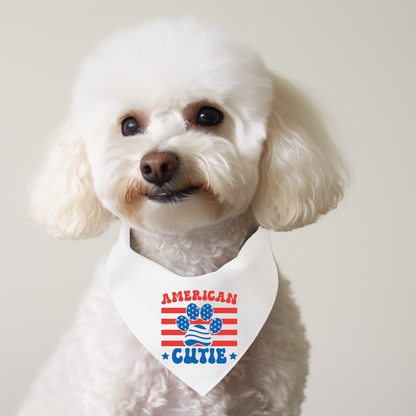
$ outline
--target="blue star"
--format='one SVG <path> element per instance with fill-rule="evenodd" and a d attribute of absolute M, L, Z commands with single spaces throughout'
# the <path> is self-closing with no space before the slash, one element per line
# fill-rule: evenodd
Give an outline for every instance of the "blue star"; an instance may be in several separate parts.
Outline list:
<path fill-rule="evenodd" d="M 230 354 L 230 358 L 235 360 L 237 355 L 235 353 L 231 353 L 233 354 Z"/>
<path fill-rule="evenodd" d="M 169 356 L 167 353 L 165 353 L 163 354 L 162 355 L 164 361 L 166 359 L 167 360 Z"/>

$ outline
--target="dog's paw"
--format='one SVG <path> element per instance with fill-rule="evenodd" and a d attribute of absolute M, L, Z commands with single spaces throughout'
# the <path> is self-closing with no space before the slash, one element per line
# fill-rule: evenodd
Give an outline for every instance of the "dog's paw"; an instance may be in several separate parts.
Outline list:
<path fill-rule="evenodd" d="M 220 332 L 223 324 L 220 318 L 211 319 L 214 312 L 212 306 L 208 304 L 203 305 L 200 311 L 196 304 L 192 303 L 188 305 L 186 312 L 187 316 L 181 315 L 176 318 L 176 324 L 179 330 L 186 333 L 184 339 L 184 344 L 188 346 L 193 346 L 198 344 L 204 346 L 210 346 L 212 343 L 212 334 L 216 334 Z M 207 324 L 210 321 L 208 330 L 205 325 L 197 324 L 191 325 L 190 321 L 197 321 L 199 317 Z"/>

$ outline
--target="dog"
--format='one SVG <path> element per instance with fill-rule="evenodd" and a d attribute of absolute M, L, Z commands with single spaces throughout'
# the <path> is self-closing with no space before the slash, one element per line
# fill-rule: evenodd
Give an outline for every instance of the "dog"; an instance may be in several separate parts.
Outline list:
<path fill-rule="evenodd" d="M 82 64 L 74 88 L 69 119 L 61 130 L 32 186 L 31 219 L 54 237 L 65 239 L 93 238 L 104 232 L 112 220 L 119 219 L 131 226 L 131 246 L 134 251 L 181 276 L 197 276 L 215 271 L 236 257 L 243 245 L 259 227 L 277 231 L 287 231 L 310 224 L 337 206 L 345 186 L 345 164 L 316 105 L 293 84 L 268 70 L 257 53 L 244 41 L 196 18 L 188 17 L 177 19 L 159 18 L 115 34 L 104 40 Z M 56 352 L 41 372 L 19 412 L 19 416 L 236 415 L 269 415 L 292 416 L 300 414 L 308 370 L 309 346 L 297 307 L 292 298 L 288 281 L 281 276 L 277 298 L 268 319 L 250 348 L 223 380 L 205 396 L 201 396 L 161 365 L 132 334 L 118 313 L 110 297 L 103 264 L 98 267 L 92 284 L 69 331 L 64 335 Z"/>

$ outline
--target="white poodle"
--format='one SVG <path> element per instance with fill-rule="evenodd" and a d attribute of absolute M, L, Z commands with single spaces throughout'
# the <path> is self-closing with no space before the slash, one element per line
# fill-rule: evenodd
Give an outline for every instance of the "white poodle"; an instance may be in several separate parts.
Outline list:
<path fill-rule="evenodd" d="M 243 244 L 260 226 L 270 230 L 286 231 L 312 223 L 335 207 L 343 194 L 344 164 L 318 112 L 307 97 L 290 83 L 267 70 L 258 54 L 244 42 L 226 34 L 209 24 L 190 18 L 171 20 L 161 18 L 109 37 L 83 62 L 75 84 L 70 115 L 33 186 L 31 218 L 53 236 L 65 239 L 89 238 L 101 234 L 115 217 L 131 226 L 132 249 L 179 275 L 196 276 L 214 271 L 236 257 Z M 277 298 L 269 318 L 248 351 L 222 381 L 204 397 L 196 393 L 158 362 L 132 334 L 118 313 L 109 295 L 104 269 L 100 266 L 71 328 L 63 338 L 55 354 L 42 371 L 19 412 L 19 416 L 235 415 L 299 415 L 308 369 L 308 344 L 298 310 L 291 297 L 288 282 L 281 277 Z"/>

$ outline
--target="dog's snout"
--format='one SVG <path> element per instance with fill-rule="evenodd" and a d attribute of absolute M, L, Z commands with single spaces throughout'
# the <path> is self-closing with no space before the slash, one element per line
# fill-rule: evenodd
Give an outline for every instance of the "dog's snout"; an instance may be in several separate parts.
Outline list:
<path fill-rule="evenodd" d="M 152 153 L 143 157 L 140 163 L 140 169 L 143 177 L 147 182 L 159 185 L 160 186 L 169 181 L 173 176 L 178 167 L 178 158 L 175 154 L 169 153 Z"/>

